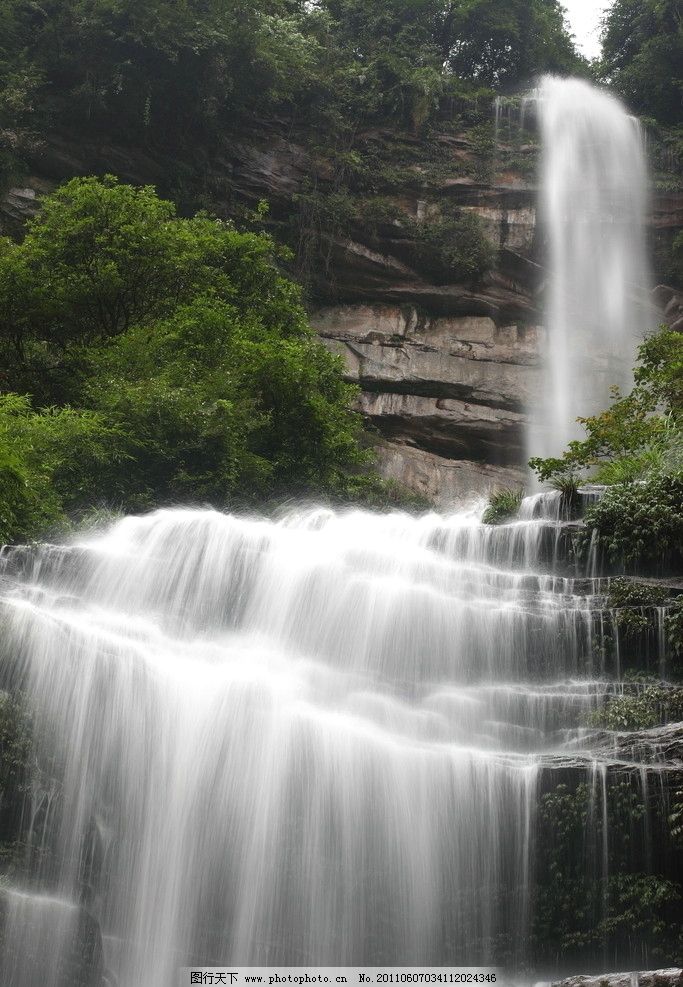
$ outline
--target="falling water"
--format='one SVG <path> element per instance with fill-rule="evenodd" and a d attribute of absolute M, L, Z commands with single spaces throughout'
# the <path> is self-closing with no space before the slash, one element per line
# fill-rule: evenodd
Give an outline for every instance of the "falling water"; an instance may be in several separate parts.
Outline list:
<path fill-rule="evenodd" d="M 53 762 L 61 784 L 58 810 L 35 812 L 29 843 L 50 845 L 32 879 L 41 891 L 10 895 L 5 924 L 5 955 L 22 955 L 27 934 L 12 916 L 30 916 L 45 954 L 68 955 L 75 922 L 94 914 L 103 932 L 104 963 L 122 987 L 169 987 L 177 968 L 187 964 L 481 964 L 496 959 L 503 940 L 513 963 L 520 961 L 529 930 L 536 807 L 544 767 L 555 765 L 596 777 L 600 770 L 578 726 L 614 687 L 592 673 L 593 599 L 562 560 L 563 514 L 553 493 L 526 502 L 521 521 L 501 527 L 484 527 L 472 511 L 446 518 L 298 510 L 275 522 L 185 509 L 129 518 L 79 544 L 8 552 L 4 559 L 4 602 L 15 676 L 35 709 L 37 762 Z M 35 987 L 36 981 L 7 959 L 3 987 Z"/>
<path fill-rule="evenodd" d="M 532 411 L 528 447 L 531 455 L 560 455 L 568 441 L 582 435 L 575 419 L 593 414 L 609 405 L 611 387 L 629 388 L 638 343 L 653 321 L 647 293 L 648 279 L 644 232 L 647 179 L 642 133 L 638 122 L 616 98 L 584 81 L 546 76 L 533 98 L 540 120 L 543 151 L 540 212 L 547 235 L 549 276 L 546 306 L 547 341 L 545 386 L 541 401 Z"/>
<path fill-rule="evenodd" d="M 481 525 L 477 510 L 440 518 L 297 509 L 276 521 L 181 509 L 121 520 L 104 533 L 71 545 L 7 551 L 2 558 L 2 597 L 6 628 L 5 679 L 26 695 L 34 715 L 36 773 L 28 800 L 25 885 L 0 889 L 2 987 L 72 986 L 168 987 L 184 965 L 481 964 L 499 960 L 521 967 L 532 926 L 539 797 L 548 771 L 583 777 L 604 839 L 592 872 L 608 877 L 608 766 L 617 763 L 645 788 L 648 774 L 634 756 L 596 742 L 586 725 L 588 714 L 619 689 L 605 656 L 596 553 L 586 574 L 568 563 L 572 524 L 557 493 L 526 499 L 517 522 L 497 527 Z M 547 79 L 538 95 L 545 149 L 544 209 L 551 249 L 548 397 L 531 434 L 533 453 L 558 452 L 572 434 L 570 420 L 605 404 L 610 383 L 625 383 L 642 320 L 637 299 L 646 280 L 642 241 L 645 177 L 638 127 L 617 101 L 584 83 Z"/>

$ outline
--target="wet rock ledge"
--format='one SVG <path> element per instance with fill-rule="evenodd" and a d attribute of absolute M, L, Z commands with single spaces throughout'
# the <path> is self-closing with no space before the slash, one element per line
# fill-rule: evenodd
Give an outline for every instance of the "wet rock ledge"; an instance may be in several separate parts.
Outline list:
<path fill-rule="evenodd" d="M 683 987 L 683 968 L 668 968 L 654 971 L 640 972 L 612 973 L 593 976 L 577 976 L 553 983 L 551 987 Z"/>

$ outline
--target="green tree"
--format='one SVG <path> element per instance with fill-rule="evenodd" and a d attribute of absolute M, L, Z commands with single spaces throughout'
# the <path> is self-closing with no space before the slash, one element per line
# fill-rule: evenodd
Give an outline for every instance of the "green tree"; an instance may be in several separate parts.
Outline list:
<path fill-rule="evenodd" d="M 437 107 L 444 92 L 462 94 L 462 80 L 481 85 L 515 86 L 541 71 L 573 71 L 581 69 L 557 0 L 324 0 L 312 4 L 299 0 L 148 0 L 143 4 L 127 0 L 0 0 L 0 125 L 16 128 L 60 129 L 69 132 L 114 135 L 118 141 L 159 145 L 168 151 L 222 142 L 224 134 L 243 131 L 255 114 L 287 115 L 323 124 L 333 139 L 362 120 L 392 117 L 419 129 Z"/>
<path fill-rule="evenodd" d="M 541 72 L 581 73 L 586 71 L 585 62 L 578 56 L 564 18 L 564 9 L 558 0 L 511 0 L 503 5 L 497 0 L 455 0 L 448 7 L 443 38 L 447 46 L 446 58 L 452 70 L 463 77 L 496 87 L 508 88 L 529 82 Z"/>
<path fill-rule="evenodd" d="M 91 351 L 92 371 L 87 384 L 87 402 L 134 437 L 140 449 L 131 483 L 131 496 L 149 500 L 186 498 L 224 502 L 234 493 L 244 497 L 264 496 L 274 490 L 343 492 L 346 477 L 365 461 L 357 443 L 360 420 L 347 409 L 354 391 L 343 382 L 339 364 L 308 331 L 287 337 L 264 322 L 257 311 L 246 315 L 235 305 L 207 294 L 179 308 L 171 317 L 151 326 L 138 326 Z"/>
<path fill-rule="evenodd" d="M 680 71 L 683 60 L 683 18 L 679 0 L 615 0 L 604 17 L 602 38 L 603 58 L 598 70 L 601 77 L 619 92 L 635 112 L 652 117 L 663 123 L 674 125 L 680 123 L 683 95 L 683 78 Z"/>
<path fill-rule="evenodd" d="M 302 32 L 303 5 L 289 0 L 271 0 L 258 4 L 250 0 L 147 0 L 142 4 L 129 0 L 47 0 L 39 5 L 28 0 L 3 0 L 0 11 L 3 30 L 0 39 L 0 114 L 13 125 L 37 120 L 45 127 L 56 122 L 82 132 L 114 131 L 119 138 L 149 139 L 167 146 L 185 145 L 198 137 L 209 138 L 255 110 L 288 100 L 306 85 L 317 55 L 315 39 Z"/>
<path fill-rule="evenodd" d="M 114 179 L 74 179 L 43 202 L 43 210 L 20 245 L 4 241 L 0 250 L 0 342 L 4 348 L 5 390 L 31 390 L 44 412 L 33 412 L 26 399 L 10 393 L 4 397 L 7 426 L 0 436 L 0 456 L 5 455 L 7 520 L 3 537 L 19 537 L 90 503 L 105 502 L 139 508 L 180 499 L 224 504 L 232 498 L 251 499 L 292 492 L 341 494 L 363 486 L 367 457 L 360 447 L 361 418 L 350 410 L 355 391 L 344 382 L 340 358 L 330 355 L 310 329 L 297 287 L 277 270 L 281 254 L 267 235 L 241 232 L 204 214 L 184 220 L 150 188 L 125 187 Z"/>
<path fill-rule="evenodd" d="M 31 390 L 47 403 L 72 397 L 81 352 L 78 345 L 121 334 L 133 326 L 148 325 L 173 313 L 177 307 L 207 290 L 224 299 L 236 299 L 242 313 L 258 312 L 271 329 L 285 336 L 306 333 L 308 324 L 295 286 L 279 274 L 275 266 L 279 251 L 268 236 L 238 232 L 233 226 L 201 214 L 191 219 L 179 219 L 172 203 L 159 199 L 152 187 L 134 188 L 109 177 L 102 180 L 94 178 L 74 179 L 43 200 L 41 213 L 30 224 L 22 244 L 0 239 L 0 332 L 10 388 Z"/>

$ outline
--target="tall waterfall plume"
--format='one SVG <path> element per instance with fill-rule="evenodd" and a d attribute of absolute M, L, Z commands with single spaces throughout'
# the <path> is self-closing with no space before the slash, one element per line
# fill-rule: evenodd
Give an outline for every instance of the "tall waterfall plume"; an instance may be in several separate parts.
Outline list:
<path fill-rule="evenodd" d="M 647 201 L 647 176 L 643 136 L 639 123 L 616 98 L 585 81 L 548 76 L 531 98 L 539 118 L 543 149 L 539 213 L 547 241 L 549 273 L 546 304 L 547 343 L 542 397 L 531 413 L 528 447 L 530 455 L 559 455 L 569 441 L 583 434 L 575 419 L 588 416 L 608 406 L 611 387 L 629 388 L 638 343 L 653 320 L 647 292 L 649 282 L 644 230 Z"/>

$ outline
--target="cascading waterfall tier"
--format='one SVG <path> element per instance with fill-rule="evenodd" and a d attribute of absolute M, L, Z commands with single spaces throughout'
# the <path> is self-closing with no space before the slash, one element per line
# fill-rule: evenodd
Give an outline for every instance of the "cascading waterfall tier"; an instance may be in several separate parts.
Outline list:
<path fill-rule="evenodd" d="M 542 168 L 539 213 L 547 244 L 549 277 L 546 304 L 547 339 L 543 393 L 531 413 L 528 447 L 531 456 L 560 455 L 569 441 L 583 434 L 575 419 L 589 416 L 609 406 L 611 387 L 629 388 L 638 343 L 655 320 L 648 295 L 649 280 L 644 231 L 647 196 L 647 177 L 641 125 L 616 98 L 580 79 L 545 77 L 529 102 L 539 119 L 542 142 Z"/>
<path fill-rule="evenodd" d="M 104 934 L 104 961 L 122 987 L 168 987 L 183 964 L 481 964 L 497 958 L 501 940 L 521 950 L 529 932 L 536 806 L 543 767 L 548 761 L 584 772 L 599 813 L 605 761 L 589 750 L 579 723 L 613 689 L 594 654 L 592 598 L 557 561 L 567 526 L 556 493 L 527 500 L 519 522 L 497 528 L 480 525 L 475 512 L 445 518 L 300 510 L 274 522 L 184 509 L 122 520 L 105 533 L 77 544 L 6 554 L 3 598 L 15 675 L 35 710 L 37 759 L 55 764 L 62 788 L 51 803 L 37 785 L 29 849 L 47 845 L 35 877 L 39 892 L 11 891 L 5 924 L 4 987 L 36 987 L 19 962 L 30 921 L 32 954 L 68 959 L 83 890 Z M 40 983 L 63 987 L 53 962 Z"/>

